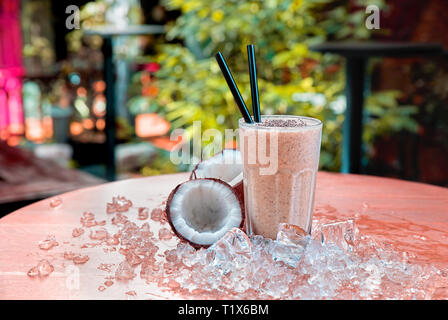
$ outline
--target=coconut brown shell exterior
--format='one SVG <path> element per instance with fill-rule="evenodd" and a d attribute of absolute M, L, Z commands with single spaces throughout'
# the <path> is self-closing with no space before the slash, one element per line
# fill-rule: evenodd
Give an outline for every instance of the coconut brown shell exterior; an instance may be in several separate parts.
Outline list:
<path fill-rule="evenodd" d="M 181 234 L 176 230 L 172 222 L 171 214 L 170 209 L 171 203 L 174 196 L 177 191 L 182 185 L 191 181 L 191 179 L 176 186 L 171 192 L 167 200 L 166 205 L 165 211 L 167 216 L 167 219 L 173 231 L 177 236 L 180 239 L 187 242 L 196 249 L 203 248 L 207 248 L 211 245 L 203 245 L 197 244 L 187 239 Z M 211 180 L 223 184 L 229 188 L 233 193 L 236 197 L 241 209 L 241 216 L 242 214 L 241 222 L 239 228 L 244 231 L 245 219 L 245 210 L 244 205 L 241 199 L 238 195 L 235 189 L 233 188 L 227 183 L 219 179 L 211 178 L 199 178 L 193 180 Z"/>
<path fill-rule="evenodd" d="M 244 207 L 245 204 L 244 199 L 244 188 L 243 179 L 242 181 L 235 185 L 233 188 L 239 197 Z"/>

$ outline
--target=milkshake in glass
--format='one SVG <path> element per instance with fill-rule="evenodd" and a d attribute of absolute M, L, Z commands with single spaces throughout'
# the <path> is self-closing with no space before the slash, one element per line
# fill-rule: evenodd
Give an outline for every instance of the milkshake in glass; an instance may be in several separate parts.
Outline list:
<path fill-rule="evenodd" d="M 307 233 L 311 232 L 312 217 L 313 213 L 315 184 L 319 161 L 322 125 L 320 120 L 308 117 L 294 116 L 265 115 L 260 123 L 246 123 L 243 118 L 239 120 L 239 140 L 243 163 L 244 193 L 246 216 L 246 233 L 251 234 L 257 234 L 275 240 L 280 223 L 287 223 L 297 225 Z"/>

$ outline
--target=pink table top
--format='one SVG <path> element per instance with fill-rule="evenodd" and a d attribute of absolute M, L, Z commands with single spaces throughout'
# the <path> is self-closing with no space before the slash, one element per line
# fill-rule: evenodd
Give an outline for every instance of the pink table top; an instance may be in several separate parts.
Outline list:
<path fill-rule="evenodd" d="M 179 183 L 189 178 L 187 173 L 180 174 L 125 180 L 77 190 L 57 196 L 63 201 L 59 207 L 52 208 L 49 203 L 56 198 L 46 199 L 23 208 L 0 219 L 0 299 L 162 299 L 179 298 L 176 292 L 158 288 L 156 284 L 149 284 L 138 277 L 128 282 L 117 282 L 103 291 L 98 290 L 105 282 L 106 271 L 97 269 L 101 263 L 113 265 L 123 260 L 118 252 L 106 252 L 103 248 L 94 246 L 80 249 L 80 245 L 91 242 L 88 227 L 82 236 L 73 239 L 72 230 L 79 227 L 82 214 L 87 211 L 94 213 L 97 221 L 110 221 L 113 215 L 106 213 L 106 203 L 111 201 L 113 196 L 121 195 L 133 201 L 133 208 L 125 213 L 129 220 L 140 223 L 149 221 L 152 232 L 156 233 L 161 228 L 170 227 L 151 220 L 141 221 L 137 219 L 137 207 L 147 207 L 151 210 L 162 205 L 170 191 Z M 430 262 L 440 268 L 448 266 L 448 189 L 417 183 L 377 177 L 319 172 L 317 181 L 315 217 L 321 220 L 338 221 L 354 218 L 361 233 L 389 243 L 398 250 L 407 252 L 412 262 L 419 263 Z M 30 279 L 26 273 L 43 258 L 48 259 L 54 266 L 54 271 L 49 277 L 42 279 Z M 70 261 L 64 260 L 63 253 L 69 250 L 87 255 L 90 259 L 85 264 L 75 265 Z M 50 235 L 54 235 L 59 245 L 47 251 L 39 249 L 38 242 Z M 177 238 L 158 244 L 161 251 L 176 247 Z"/>

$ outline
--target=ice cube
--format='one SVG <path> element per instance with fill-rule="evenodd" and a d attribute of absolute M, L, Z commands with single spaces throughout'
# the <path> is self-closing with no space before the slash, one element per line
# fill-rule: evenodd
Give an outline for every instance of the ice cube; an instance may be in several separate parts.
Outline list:
<path fill-rule="evenodd" d="M 104 240 L 108 238 L 109 236 L 109 235 L 106 229 L 102 228 L 90 232 L 90 236 L 89 234 L 90 239 L 95 240 Z"/>
<path fill-rule="evenodd" d="M 94 214 L 90 212 L 84 212 L 82 218 L 81 216 L 80 221 L 82 225 L 82 226 L 87 227 L 85 228 L 96 226 L 97 224 L 97 222 L 95 220 Z"/>
<path fill-rule="evenodd" d="M 35 266 L 31 268 L 27 273 L 28 276 L 32 278 L 39 276 L 39 271 L 37 267 L 38 266 Z"/>
<path fill-rule="evenodd" d="M 108 237 L 106 241 L 107 244 L 111 246 L 116 245 L 120 244 L 119 243 L 119 235 L 117 234 L 113 235 L 112 237 Z"/>
<path fill-rule="evenodd" d="M 143 238 L 147 238 L 152 237 L 153 233 L 150 231 L 150 227 L 149 223 L 145 222 L 140 228 L 140 233 Z"/>
<path fill-rule="evenodd" d="M 167 284 L 167 288 L 168 287 L 171 289 L 178 289 L 180 286 L 180 284 L 176 281 L 172 279 L 170 279 Z"/>
<path fill-rule="evenodd" d="M 119 213 L 117 215 L 112 218 L 112 223 L 113 225 L 126 224 L 128 221 L 128 217 L 123 215 Z"/>
<path fill-rule="evenodd" d="M 234 268 L 238 268 L 243 267 L 248 264 L 251 258 L 252 249 L 250 240 L 242 230 L 238 228 L 231 228 L 223 237 L 210 247 L 208 248 L 207 253 L 208 260 L 212 265 L 221 269 L 226 274 Z"/>
<path fill-rule="evenodd" d="M 263 291 L 267 294 L 273 297 L 278 298 L 282 298 L 288 290 L 289 288 L 287 284 L 291 281 L 293 277 L 292 276 L 291 274 L 286 272 L 282 272 L 282 273 L 273 274 L 269 276 L 269 277 L 265 283 Z"/>
<path fill-rule="evenodd" d="M 238 228 L 233 228 L 227 232 L 218 242 L 222 243 L 226 243 L 227 246 L 231 248 L 235 255 L 240 255 L 247 257 L 245 258 L 250 258 L 252 248 L 250 240 L 244 231 Z"/>
<path fill-rule="evenodd" d="M 171 249 L 173 250 L 166 250 L 164 253 L 164 254 L 166 261 L 167 261 L 174 264 L 177 262 L 178 262 L 178 253 L 176 249 Z"/>
<path fill-rule="evenodd" d="M 77 255 L 73 257 L 73 260 L 74 264 L 84 264 L 89 260 L 89 256 L 85 255 L 84 256 L 82 255 Z"/>
<path fill-rule="evenodd" d="M 55 246 L 57 246 L 59 245 L 57 241 L 56 242 L 55 237 L 54 235 L 50 235 L 44 240 L 40 241 L 38 245 L 41 250 L 49 250 Z"/>
<path fill-rule="evenodd" d="M 108 280 L 104 282 L 104 285 L 108 287 L 112 286 L 114 283 L 113 281 L 109 280 Z"/>
<path fill-rule="evenodd" d="M 155 259 L 153 257 L 149 257 L 144 259 L 141 266 L 140 276 L 141 278 L 146 280 L 147 283 L 154 282 L 159 278 L 160 278 L 161 269 L 159 265 L 155 263 Z"/>
<path fill-rule="evenodd" d="M 106 211 L 108 214 L 113 213 L 117 212 L 116 211 L 116 207 L 115 203 L 107 203 L 106 206 Z"/>
<path fill-rule="evenodd" d="M 162 240 L 170 240 L 173 236 L 173 232 L 169 229 L 165 228 L 161 228 L 159 231 L 159 239 Z"/>
<path fill-rule="evenodd" d="M 301 228 L 295 225 L 284 223 L 279 224 L 279 229 L 276 240 L 286 245 L 295 245 L 300 247 L 305 248 L 310 238 L 308 234 Z"/>
<path fill-rule="evenodd" d="M 65 260 L 74 260 L 72 259 L 76 256 L 75 255 L 72 251 L 65 251 L 63 255 Z"/>
<path fill-rule="evenodd" d="M 133 267 L 137 266 L 138 265 L 142 262 L 142 259 L 137 255 L 134 252 L 130 251 L 126 256 L 126 261 Z"/>
<path fill-rule="evenodd" d="M 255 247 L 261 247 L 265 245 L 266 241 L 267 241 L 271 240 L 263 237 L 264 236 L 252 234 L 249 238 L 254 248 Z"/>
<path fill-rule="evenodd" d="M 127 199 L 123 196 L 118 196 L 115 198 L 116 208 L 117 212 L 124 212 L 128 211 L 131 206 L 132 208 L 133 202 Z"/>
<path fill-rule="evenodd" d="M 114 265 L 110 264 L 101 263 L 97 268 L 99 270 L 104 271 L 110 273 L 111 273 L 111 267 Z"/>
<path fill-rule="evenodd" d="M 190 267 L 196 263 L 195 259 L 197 255 L 196 254 L 196 250 L 190 245 L 186 242 L 183 241 L 178 243 L 176 250 L 177 254 L 179 258 L 185 266 Z"/>
<path fill-rule="evenodd" d="M 117 196 L 112 198 L 112 202 L 106 204 L 106 209 L 107 213 L 124 212 L 128 211 L 130 207 L 134 206 L 133 205 L 132 201 L 131 201 L 127 199 L 123 196 Z"/>
<path fill-rule="evenodd" d="M 63 200 L 59 197 L 55 197 L 50 200 L 50 204 L 49 204 L 52 209 L 56 209 L 62 206 Z"/>
<path fill-rule="evenodd" d="M 279 227 L 279 232 L 278 232 L 276 241 L 273 242 L 271 247 L 269 251 L 271 254 L 274 261 L 282 262 L 293 268 L 297 267 L 307 245 L 310 239 L 309 235 L 305 231 L 299 227 L 291 224 L 281 223 Z"/>
<path fill-rule="evenodd" d="M 84 232 L 84 229 L 80 228 L 76 228 L 74 229 L 73 229 L 72 233 L 72 237 L 77 237 L 81 236 Z"/>
<path fill-rule="evenodd" d="M 138 207 L 138 219 L 141 220 L 146 220 L 148 217 L 149 213 L 149 209 L 144 207 L 140 207 L 139 209 Z"/>
<path fill-rule="evenodd" d="M 193 255 L 196 251 L 190 244 L 184 241 L 182 241 L 178 243 L 176 250 L 177 251 L 179 256 L 188 256 Z"/>
<path fill-rule="evenodd" d="M 166 220 L 166 216 L 165 212 L 161 209 L 160 208 L 156 208 L 152 210 L 151 215 L 151 219 L 154 221 L 161 222 L 165 222 Z"/>
<path fill-rule="evenodd" d="M 38 263 L 37 268 L 39 275 L 39 277 L 46 277 L 50 275 L 54 270 L 54 268 L 48 260 L 44 259 L 43 259 Z"/>
<path fill-rule="evenodd" d="M 327 224 L 323 224 L 320 228 L 320 232 L 321 240 L 322 244 L 332 243 L 335 244 L 343 249 L 348 252 L 352 252 L 355 244 L 358 231 L 352 219 L 349 220 Z"/>
<path fill-rule="evenodd" d="M 281 242 L 276 241 L 273 245 L 271 252 L 274 261 L 282 262 L 293 268 L 297 267 L 302 257 L 304 252 L 304 247 L 292 244 L 285 244 Z"/>
<path fill-rule="evenodd" d="M 133 270 L 132 266 L 126 261 L 122 261 L 118 266 L 115 273 L 115 278 L 118 280 L 132 280 L 136 275 Z"/>

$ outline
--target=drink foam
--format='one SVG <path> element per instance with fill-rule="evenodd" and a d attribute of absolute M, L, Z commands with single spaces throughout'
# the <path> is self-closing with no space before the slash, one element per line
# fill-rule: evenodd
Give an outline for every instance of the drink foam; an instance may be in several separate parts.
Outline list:
<path fill-rule="evenodd" d="M 263 119 L 261 123 L 256 123 L 256 125 L 264 127 L 303 127 L 308 125 L 305 121 L 299 118 L 293 118 L 295 119 L 288 118 L 290 119 Z"/>

